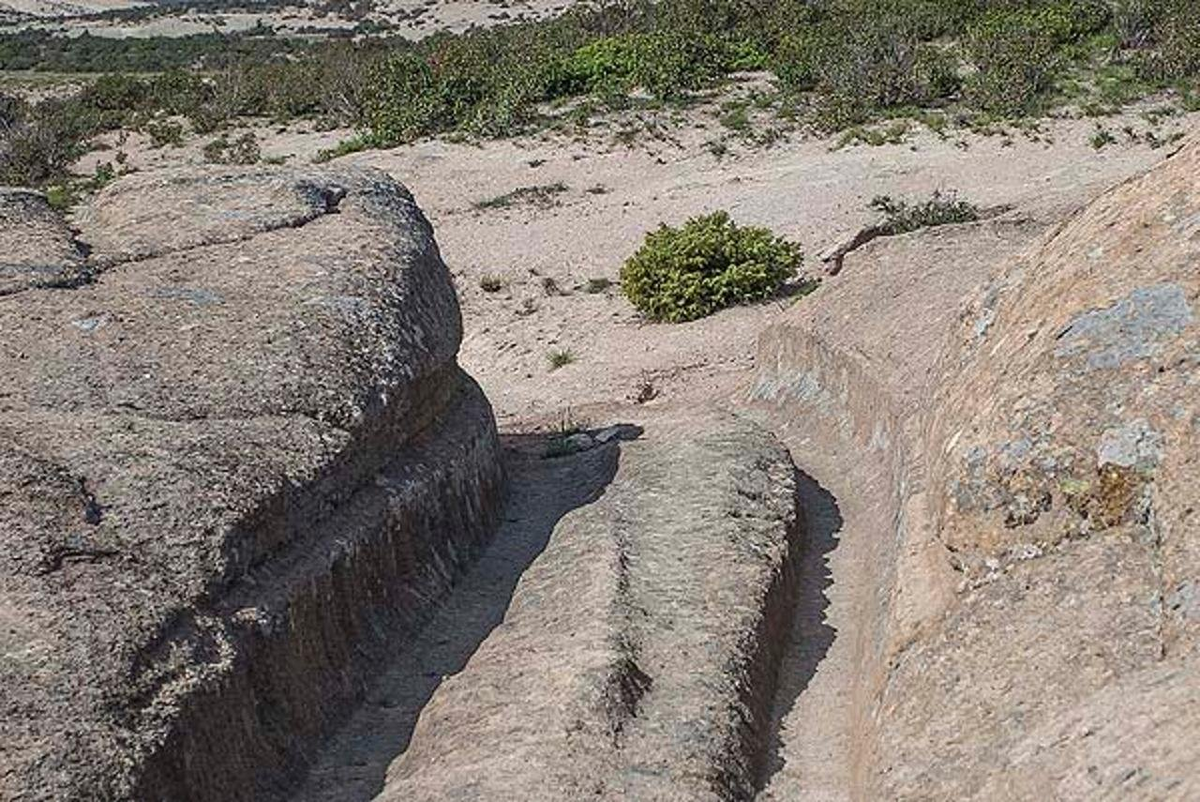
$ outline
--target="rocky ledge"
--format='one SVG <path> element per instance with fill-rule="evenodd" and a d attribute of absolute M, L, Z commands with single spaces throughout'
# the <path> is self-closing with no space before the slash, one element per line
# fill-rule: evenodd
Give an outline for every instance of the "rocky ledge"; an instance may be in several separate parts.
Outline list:
<path fill-rule="evenodd" d="M 273 798 L 296 781 L 316 744 L 342 719 L 384 643 L 416 628 L 496 522 L 504 484 L 495 427 L 486 398 L 455 362 L 462 329 L 453 287 L 428 224 L 405 189 L 376 171 L 177 172 L 128 178 L 105 190 L 66 227 L 36 193 L 0 190 L 0 598 L 0 797 L 23 800 L 124 799 L 254 800 Z"/>

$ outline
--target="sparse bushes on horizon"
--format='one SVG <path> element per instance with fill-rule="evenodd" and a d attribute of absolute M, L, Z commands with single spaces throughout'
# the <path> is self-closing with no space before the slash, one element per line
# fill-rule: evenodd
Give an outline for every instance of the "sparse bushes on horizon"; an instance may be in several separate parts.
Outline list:
<path fill-rule="evenodd" d="M 681 322 L 697 319 L 732 305 L 765 300 L 778 293 L 784 283 L 795 276 L 802 261 L 801 249 L 764 228 L 738 226 L 725 211 L 690 219 L 679 228 L 664 225 L 647 235 L 644 243 L 622 268 L 620 278 L 622 292 L 637 309 L 649 318 L 656 321 Z"/>
<path fill-rule="evenodd" d="M 588 96 L 596 101 L 578 104 L 579 120 L 598 107 L 627 105 L 634 90 L 648 94 L 654 103 L 673 102 L 743 69 L 771 69 L 801 123 L 831 132 L 928 107 L 952 107 L 957 118 L 1005 118 L 1040 114 L 1062 97 L 1064 79 L 1072 70 L 1105 69 L 1122 77 L 1123 95 L 1104 98 L 1111 107 L 1159 88 L 1179 85 L 1191 92 L 1200 78 L 1200 3 L 1188 0 L 629 0 L 582 4 L 555 18 L 430 37 L 415 43 L 398 38 L 315 43 L 258 32 L 112 41 L 86 36 L 66 41 L 41 32 L 0 35 L 0 68 L 139 71 L 146 74 L 102 76 L 71 98 L 44 101 L 23 111 L 20 124 L 10 124 L 0 146 L 0 176 L 10 181 L 45 182 L 59 175 L 94 135 L 119 127 L 140 128 L 159 118 L 183 117 L 197 133 L 209 134 L 243 118 L 314 119 L 320 126 L 355 126 L 354 148 L 387 146 L 450 131 L 488 137 L 516 135 L 544 122 L 546 109 L 563 100 Z"/>

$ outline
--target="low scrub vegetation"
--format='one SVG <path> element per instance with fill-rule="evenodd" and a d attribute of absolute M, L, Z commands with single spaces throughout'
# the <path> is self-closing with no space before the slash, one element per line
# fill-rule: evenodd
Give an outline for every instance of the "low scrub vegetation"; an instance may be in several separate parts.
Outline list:
<path fill-rule="evenodd" d="M 935 192 L 929 199 L 917 202 L 897 200 L 885 195 L 874 198 L 870 204 L 871 208 L 883 213 L 885 219 L 880 227 L 882 235 L 893 236 L 931 227 L 977 221 L 980 217 L 980 210 L 974 205 L 957 197 L 955 193 Z"/>
<path fill-rule="evenodd" d="M 547 360 L 551 371 L 565 367 L 575 362 L 576 358 L 573 352 L 568 349 L 554 349 L 547 354 Z"/>
<path fill-rule="evenodd" d="M 736 304 L 765 300 L 778 293 L 784 283 L 795 276 L 802 260 L 801 249 L 764 228 L 738 226 L 725 211 L 689 219 L 683 226 L 677 228 L 664 225 L 647 235 L 644 245 L 623 265 L 620 278 L 622 292 L 637 309 L 652 320 L 672 322 L 691 321 Z"/>
<path fill-rule="evenodd" d="M 207 162 L 218 164 L 249 165 L 258 163 L 261 158 L 260 146 L 254 134 L 249 131 L 233 139 L 231 139 L 223 133 L 203 146 L 203 154 Z"/>
<path fill-rule="evenodd" d="M 15 122 L 0 131 L 0 182 L 43 184 L 60 173 L 93 135 L 116 127 L 141 128 L 163 118 L 187 119 L 190 129 L 207 135 L 240 118 L 313 118 L 323 125 L 351 125 L 360 132 L 346 147 L 325 156 L 450 132 L 479 136 L 503 136 L 633 102 L 672 103 L 739 70 L 771 70 L 796 121 L 823 130 L 841 130 L 926 109 L 953 109 L 957 119 L 990 120 L 1039 114 L 1062 100 L 1111 106 L 1172 86 L 1193 97 L 1200 86 L 1200 4 L 1192 0 L 600 0 L 580 4 L 552 19 L 433 36 L 414 43 L 395 36 L 318 43 L 271 35 L 270 30 L 170 39 L 60 39 L 38 31 L 0 36 L 0 69 L 137 72 L 141 75 L 104 76 L 71 98 L 48 100 L 20 111 Z M 745 115 L 730 113 L 724 123 L 735 131 Z M 570 115 L 555 109 L 572 100 Z"/>
<path fill-rule="evenodd" d="M 475 203 L 474 207 L 478 210 L 504 209 L 520 205 L 536 206 L 543 209 L 552 207 L 558 203 L 558 196 L 569 191 L 567 185 L 561 181 L 550 184 L 520 187 L 510 192 Z"/>

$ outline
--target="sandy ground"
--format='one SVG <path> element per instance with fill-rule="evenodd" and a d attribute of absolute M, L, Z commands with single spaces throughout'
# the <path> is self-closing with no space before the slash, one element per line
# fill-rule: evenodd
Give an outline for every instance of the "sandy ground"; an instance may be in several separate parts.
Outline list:
<path fill-rule="evenodd" d="M 579 422 L 603 423 L 620 406 L 651 394 L 653 405 L 712 395 L 750 367 L 756 335 L 800 297 L 728 310 L 701 321 L 676 326 L 644 322 L 618 292 L 619 269 L 650 229 L 723 208 L 740 223 L 768 226 L 805 247 L 807 272 L 822 273 L 816 255 L 876 218 L 868 204 L 877 194 L 921 200 L 935 191 L 952 192 L 982 207 L 1012 206 L 1011 213 L 1047 222 L 1058 220 L 1111 185 L 1159 161 L 1166 151 L 1126 139 L 1097 151 L 1091 144 L 1094 120 L 1047 120 L 1035 139 L 1023 134 L 982 136 L 962 131 L 943 137 L 921 129 L 897 145 L 836 147 L 835 141 L 794 136 L 769 147 L 748 145 L 719 126 L 712 111 L 689 111 L 683 125 L 663 129 L 651 121 L 631 144 L 620 144 L 614 134 L 635 124 L 631 116 L 579 136 L 555 133 L 513 140 L 458 144 L 433 139 L 397 149 L 353 154 L 342 160 L 383 169 L 409 186 L 434 226 L 440 247 L 457 283 L 467 331 L 460 361 L 483 385 L 505 430 Z M 317 132 L 302 126 L 258 129 L 264 155 L 301 163 L 350 134 L 346 131 Z M 147 169 L 200 160 L 201 137 L 182 148 L 149 149 L 136 133 L 121 145 L 132 168 Z M 545 201 L 495 200 L 527 187 L 556 187 Z M 1150 129 L 1136 109 L 1124 117 L 1103 120 L 1107 129 Z M 1195 127 L 1200 115 L 1173 117 L 1157 134 Z M 91 153 L 80 169 L 114 158 L 115 148 Z M 555 351 L 569 351 L 571 363 L 553 370 L 548 358 Z M 730 152 L 718 159 L 709 143 L 726 138 Z"/>
<path fill-rule="evenodd" d="M 17 15 L 20 19 L 2 30 L 41 29 L 72 36 L 86 32 L 90 35 L 117 38 L 134 38 L 156 36 L 185 36 L 212 32 L 231 33 L 242 32 L 261 25 L 274 29 L 280 35 L 312 34 L 354 28 L 359 21 L 335 12 L 322 12 L 317 3 L 289 2 L 265 11 L 230 10 L 216 11 L 188 8 L 186 3 L 163 11 L 159 15 L 141 20 L 111 20 L 89 19 L 83 16 L 107 10 L 143 7 L 152 4 L 133 0 L 0 0 L 0 23 L 4 22 L 4 14 Z M 416 39 L 441 31 L 461 32 L 473 27 L 536 19 L 558 13 L 571 6 L 571 0 L 382 0 L 364 19 L 389 27 L 390 34 Z"/>
<path fill-rule="evenodd" d="M 923 133 L 908 144 L 831 150 L 829 141 L 802 141 L 717 159 L 703 146 L 713 132 L 695 129 L 681 133 L 679 144 L 645 143 L 629 150 L 551 140 L 488 143 L 482 147 L 426 142 L 409 148 L 356 155 L 351 160 L 383 169 L 409 184 L 434 225 L 444 255 L 458 282 L 467 333 L 461 361 L 482 383 L 507 428 L 532 420 L 549 422 L 634 398 L 650 385 L 660 404 L 693 393 L 706 394 L 728 376 L 749 368 L 756 334 L 794 301 L 788 299 L 724 312 L 706 320 L 680 325 L 649 324 L 641 320 L 615 289 L 621 265 L 653 227 L 717 209 L 727 209 L 738 222 L 770 227 L 805 246 L 811 271 L 818 269 L 814 255 L 875 217 L 867 205 L 876 194 L 922 198 L 934 191 L 953 191 L 981 206 L 1011 205 L 1021 214 L 1056 220 L 1110 185 L 1156 162 L 1164 153 L 1141 145 L 1119 145 L 1097 152 L 1090 144 L 1092 122 L 1064 121 L 1046 126 L 1053 143 L 971 137 L 954 141 Z M 526 186 L 550 186 L 560 182 L 568 187 L 548 208 L 526 206 L 481 210 L 473 205 Z M 567 349 L 574 363 L 551 371 L 548 353 Z M 499 276 L 502 290 L 485 292 L 481 279 Z M 615 283 L 596 293 L 595 278 Z"/>

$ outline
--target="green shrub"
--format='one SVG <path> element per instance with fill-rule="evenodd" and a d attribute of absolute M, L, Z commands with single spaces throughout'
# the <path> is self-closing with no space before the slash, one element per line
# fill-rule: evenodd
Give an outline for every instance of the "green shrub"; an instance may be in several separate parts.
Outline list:
<path fill-rule="evenodd" d="M 553 349 L 547 355 L 547 359 L 550 371 L 556 370 L 576 362 L 576 358 L 573 352 L 568 349 Z"/>
<path fill-rule="evenodd" d="M 958 199 L 955 193 L 943 193 L 935 191 L 929 199 L 921 202 L 898 201 L 886 195 L 876 196 L 870 204 L 871 208 L 883 213 L 886 217 L 881 227 L 882 234 L 894 236 L 930 227 L 976 221 L 980 216 L 978 208 L 969 202 Z"/>
<path fill-rule="evenodd" d="M 1142 55 L 1140 70 L 1145 77 L 1162 83 L 1169 84 L 1200 76 L 1200 5 L 1190 0 L 1164 0 L 1160 16 L 1154 23 L 1152 35 L 1158 48 Z"/>
<path fill-rule="evenodd" d="M 153 119 L 146 122 L 143 129 L 150 138 L 152 147 L 161 148 L 170 145 L 174 147 L 180 147 L 183 143 L 183 127 L 181 123 L 175 120 L 167 119 Z"/>
<path fill-rule="evenodd" d="M 966 51 L 976 71 L 966 82 L 967 97 L 977 108 L 1003 116 L 1017 116 L 1034 113 L 1038 110 L 1061 62 L 1055 31 L 1045 26 L 1040 15 L 1024 9 L 1013 11 L 998 11 L 987 14 L 967 30 Z"/>
<path fill-rule="evenodd" d="M 545 209 L 558 205 L 559 201 L 557 196 L 567 192 L 569 188 L 565 183 L 560 181 L 550 184 L 525 186 L 501 195 L 474 203 L 473 207 L 478 210 L 499 209 L 504 209 L 519 205 L 527 205 Z"/>
<path fill-rule="evenodd" d="M 778 292 L 783 283 L 795 276 L 802 259 L 800 247 L 775 236 L 769 229 L 737 226 L 725 211 L 689 219 L 682 227 L 675 228 L 664 225 L 647 236 L 643 246 L 623 265 L 620 276 L 622 292 L 638 310 L 653 320 L 679 322 L 697 319 L 734 304 L 763 300 Z"/>
<path fill-rule="evenodd" d="M 1031 13 L 1036 19 L 1036 24 L 1047 32 L 1057 44 L 1067 44 L 1076 43 L 1089 36 L 1101 32 L 1112 20 L 1112 7 L 1107 0 L 1044 0 L 1041 4 L 1035 4 Z"/>
<path fill-rule="evenodd" d="M 569 36 L 562 42 L 556 28 L 543 30 L 529 24 L 472 32 L 459 36 L 439 35 L 412 47 L 405 47 L 376 63 L 361 101 L 364 121 L 374 140 L 383 143 L 405 142 L 422 136 L 457 130 L 483 136 L 502 136 L 517 133 L 531 120 L 539 101 L 582 91 L 567 62 L 575 44 Z"/>
<path fill-rule="evenodd" d="M 203 147 L 203 154 L 207 162 L 218 164 L 249 165 L 258 163 L 261 158 L 260 146 L 253 132 L 247 132 L 231 141 L 224 133 L 208 143 Z"/>
<path fill-rule="evenodd" d="M 827 36 L 822 30 L 811 28 L 803 28 L 783 36 L 778 45 L 772 58 L 771 66 L 783 87 L 793 90 L 807 91 L 815 89 L 820 78 L 819 65 L 823 50 L 831 45 Z"/>
<path fill-rule="evenodd" d="M 925 42 L 930 25 L 899 8 L 907 4 L 898 0 L 863 0 L 853 4 L 854 13 L 844 10 L 842 15 L 782 37 L 772 63 L 783 87 L 794 90 L 815 90 L 819 126 L 834 130 L 865 122 L 886 109 L 926 105 L 950 98 L 958 89 L 957 61 L 952 51 Z"/>
<path fill-rule="evenodd" d="M 0 92 L 0 142 L 21 124 L 27 114 L 27 106 L 21 98 Z"/>
<path fill-rule="evenodd" d="M 31 108 L 10 101 L 6 129 L 0 139 L 0 184 L 26 186 L 42 186 L 65 175 L 69 166 L 86 151 L 86 140 L 103 129 L 98 113 L 92 107 L 67 99 L 51 99 Z"/>
<path fill-rule="evenodd" d="M 370 90 L 365 105 L 366 124 L 382 140 L 390 142 L 408 141 L 435 130 L 440 118 L 444 113 L 432 70 L 426 61 L 416 53 L 401 53 L 380 64 L 369 79 Z"/>
<path fill-rule="evenodd" d="M 369 136 L 356 135 L 340 141 L 330 148 L 320 150 L 312 159 L 313 163 L 324 163 L 340 157 L 365 150 L 372 147 L 373 143 Z"/>
<path fill-rule="evenodd" d="M 567 68 L 576 86 L 587 91 L 608 95 L 623 95 L 636 88 L 641 88 L 658 97 L 667 98 L 700 88 L 728 70 L 761 61 L 762 56 L 745 43 L 727 45 L 717 35 L 668 30 L 611 37 L 596 40 L 581 47 L 572 56 Z"/>

